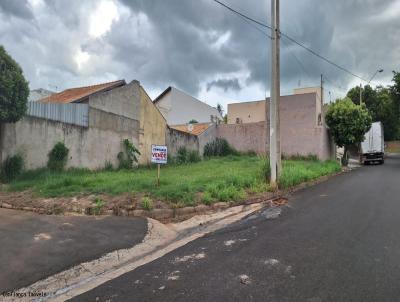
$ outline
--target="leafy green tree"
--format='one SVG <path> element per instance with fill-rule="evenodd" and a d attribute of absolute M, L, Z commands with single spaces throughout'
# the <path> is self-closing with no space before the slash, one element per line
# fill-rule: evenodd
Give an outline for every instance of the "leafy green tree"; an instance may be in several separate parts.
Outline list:
<path fill-rule="evenodd" d="M 393 100 L 393 109 L 395 112 L 400 121 L 400 72 L 393 71 L 393 75 L 394 74 L 392 81 L 395 83 L 389 88 L 390 90 L 391 97 Z"/>
<path fill-rule="evenodd" d="M 369 85 L 365 85 L 361 90 L 362 90 L 362 102 L 368 106 L 371 103 L 376 99 L 376 93 L 374 89 Z M 359 105 L 360 103 L 360 88 L 361 87 L 358 86 L 351 88 L 347 94 L 347 97 L 351 99 L 353 103 Z"/>
<path fill-rule="evenodd" d="M 27 107 L 27 100 L 29 93 L 29 86 L 23 75 L 22 69 L 20 67 L 5 50 L 4 47 L 0 46 L 0 124 L 6 122 L 15 122 L 22 118 L 26 111 Z"/>
<path fill-rule="evenodd" d="M 373 122 L 380 121 L 383 123 L 385 140 L 395 140 L 400 138 L 400 74 L 395 72 L 393 79 L 394 85 L 386 87 L 379 86 L 374 89 L 371 86 L 367 85 L 362 88 L 362 96 L 363 104 L 365 104 L 371 115 Z M 359 104 L 360 87 L 356 86 L 349 90 L 347 96 L 352 100 L 354 104 Z"/>
<path fill-rule="evenodd" d="M 190 124 L 194 124 L 198 123 L 198 121 L 194 119 L 191 120 L 187 123 Z"/>
<path fill-rule="evenodd" d="M 347 159 L 347 151 L 349 146 L 353 145 L 357 145 L 363 141 L 365 133 L 370 129 L 372 121 L 371 116 L 365 106 L 365 105 L 355 105 L 350 98 L 345 98 L 342 100 L 338 100 L 330 106 L 326 115 L 326 122 L 333 137 L 337 145 L 344 148 L 344 158 Z M 346 161 L 342 162 L 346 164 Z"/>
<path fill-rule="evenodd" d="M 226 124 L 228 123 L 228 116 L 226 113 L 223 117 L 223 123 Z"/>

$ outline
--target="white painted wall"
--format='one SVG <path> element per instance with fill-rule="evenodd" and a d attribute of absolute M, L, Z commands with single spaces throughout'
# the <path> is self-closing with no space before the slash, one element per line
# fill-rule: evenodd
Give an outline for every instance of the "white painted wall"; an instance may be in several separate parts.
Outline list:
<path fill-rule="evenodd" d="M 174 125 L 185 124 L 194 119 L 201 123 L 211 122 L 211 115 L 217 116 L 220 120 L 222 118 L 217 109 L 177 89 L 172 86 L 171 90 L 155 103 L 156 105 L 167 121 L 168 125 Z"/>

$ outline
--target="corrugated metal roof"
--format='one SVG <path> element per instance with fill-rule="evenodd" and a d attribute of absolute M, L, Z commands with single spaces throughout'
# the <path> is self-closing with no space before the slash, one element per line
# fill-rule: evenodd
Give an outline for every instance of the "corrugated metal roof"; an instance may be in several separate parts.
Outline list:
<path fill-rule="evenodd" d="M 58 104 L 46 103 L 32 102 L 28 102 L 27 111 L 26 115 L 56 121 L 77 125 L 85 127 L 88 127 L 88 104 Z"/>
<path fill-rule="evenodd" d="M 45 98 L 39 100 L 39 102 L 46 103 L 74 103 L 83 101 L 91 95 L 95 93 L 107 91 L 112 89 L 116 87 L 122 86 L 127 83 L 123 80 L 120 80 L 112 82 L 99 84 L 90 86 L 67 89 L 59 93 L 53 94 Z"/>
<path fill-rule="evenodd" d="M 170 125 L 169 127 L 176 130 L 198 136 L 208 129 L 208 128 L 214 124 L 211 123 L 195 123 L 191 124 L 175 125 Z"/>

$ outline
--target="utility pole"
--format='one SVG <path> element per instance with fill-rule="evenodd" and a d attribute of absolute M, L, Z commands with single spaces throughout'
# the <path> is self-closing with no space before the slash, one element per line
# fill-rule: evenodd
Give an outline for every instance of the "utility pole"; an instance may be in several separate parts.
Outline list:
<path fill-rule="evenodd" d="M 279 105 L 280 91 L 280 83 L 279 44 L 280 37 L 279 24 L 279 0 L 271 0 L 271 25 L 272 47 L 271 51 L 272 57 L 271 84 L 270 110 L 270 162 L 271 174 L 270 185 L 273 190 L 277 190 L 277 181 L 281 171 L 280 135 Z"/>
<path fill-rule="evenodd" d="M 360 106 L 362 103 L 362 83 L 360 83 L 360 96 L 359 94 L 360 102 Z"/>
<path fill-rule="evenodd" d="M 320 95 L 321 100 L 320 98 L 321 102 L 321 109 L 322 111 L 323 101 L 324 94 L 323 87 L 323 82 L 324 84 L 323 79 L 323 74 L 321 74 L 321 78 L 320 89 L 321 97 Z"/>

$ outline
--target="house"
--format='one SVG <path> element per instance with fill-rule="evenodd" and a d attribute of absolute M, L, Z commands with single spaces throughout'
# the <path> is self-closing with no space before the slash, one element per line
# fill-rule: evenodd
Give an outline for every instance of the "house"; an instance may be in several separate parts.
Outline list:
<path fill-rule="evenodd" d="M 168 151 L 170 155 L 175 156 L 180 148 L 183 147 L 190 151 L 197 151 L 202 157 L 205 145 L 216 138 L 216 134 L 217 124 L 209 122 L 210 123 L 190 123 L 186 124 L 169 126 L 166 132 L 166 144 L 168 147 Z"/>
<path fill-rule="evenodd" d="M 294 90 L 294 95 L 280 96 L 280 119 L 281 149 L 283 154 L 288 155 L 307 155 L 312 154 L 323 160 L 332 158 L 334 151 L 334 145 L 331 139 L 327 128 L 324 123 L 322 111 L 322 104 L 320 88 L 303 88 Z M 254 151 L 260 153 L 269 152 L 269 98 L 268 100 L 228 104 L 228 124 L 218 126 L 218 136 L 223 137 L 235 148 L 240 151 Z M 267 115 L 267 121 L 264 120 Z"/>
<path fill-rule="evenodd" d="M 41 88 L 37 89 L 35 89 L 30 91 L 28 98 L 29 103 L 30 102 L 33 101 L 37 101 L 50 95 L 55 93 L 55 92 Z"/>
<path fill-rule="evenodd" d="M 222 121 L 222 117 L 217 109 L 173 87 L 169 87 L 154 100 L 154 103 L 163 115 L 167 121 L 168 125 L 180 125 L 185 124 L 192 120 L 194 120 L 200 123 L 208 123 L 217 119 Z"/>
<path fill-rule="evenodd" d="M 267 103 L 269 103 L 269 97 L 267 100 L 255 101 L 248 102 L 234 103 L 228 104 L 228 124 L 254 123 L 259 122 L 265 121 Z M 316 118 L 321 117 L 322 111 L 321 104 L 322 106 L 321 95 L 321 87 L 311 87 L 309 88 L 302 88 L 294 89 L 294 94 L 286 96 L 281 96 L 280 101 L 282 106 L 282 110 L 288 104 L 295 102 L 303 101 L 300 95 L 307 94 L 308 99 L 315 103 L 315 110 Z"/>
<path fill-rule="evenodd" d="M 0 138 L 0 143 L 2 150 L 0 157 L 2 161 L 7 157 L 19 153 L 24 156 L 26 168 L 31 169 L 45 166 L 47 162 L 47 155 L 57 142 L 62 141 L 69 150 L 69 156 L 66 167 L 77 167 L 93 169 L 103 168 L 108 162 L 116 166 L 118 153 L 124 150 L 122 143 L 123 139 L 128 139 L 140 150 L 139 164 L 148 164 L 151 159 L 151 144 L 165 144 L 166 121 L 138 81 L 133 81 L 128 84 L 122 80 L 90 86 L 73 88 L 48 96 L 36 102 L 28 102 L 28 111 L 24 118 L 16 123 L 10 123 L 4 124 Z"/>

